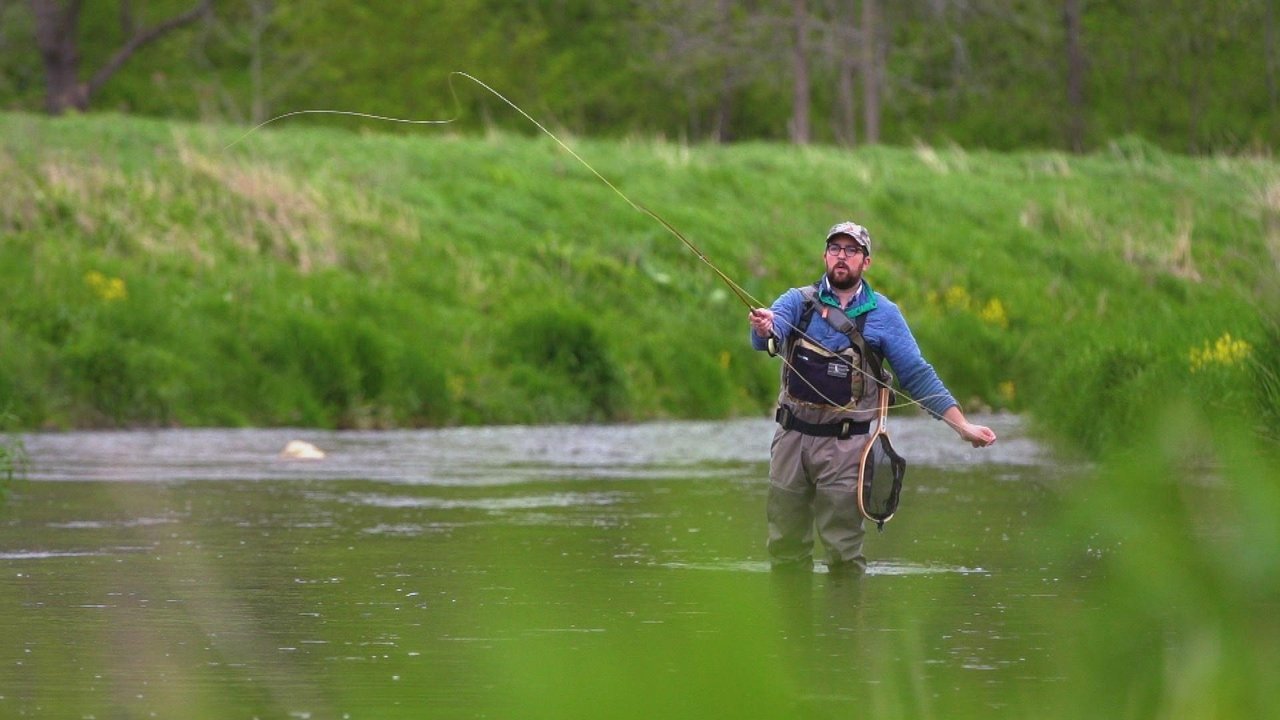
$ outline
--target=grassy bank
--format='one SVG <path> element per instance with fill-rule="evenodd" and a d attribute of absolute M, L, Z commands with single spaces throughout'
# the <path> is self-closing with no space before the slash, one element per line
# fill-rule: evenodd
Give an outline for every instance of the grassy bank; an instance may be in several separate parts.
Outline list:
<path fill-rule="evenodd" d="M 106 116 L 57 119 L 0 114 L 0 404 L 21 428 L 156 425 L 388 426 L 713 417 L 762 412 L 775 392 L 776 364 L 747 348 L 745 309 L 687 249 L 650 219 L 632 209 L 548 140 L 506 136 L 466 137 L 436 128 L 410 138 L 352 134 L 303 119 L 255 134 L 227 150 L 240 131 Z M 1280 251 L 1280 165 L 1263 159 L 1191 159 L 1167 155 L 1139 142 L 1120 142 L 1100 155 L 990 154 L 927 148 L 805 149 L 768 145 L 689 147 L 659 142 L 608 143 L 575 139 L 574 147 L 634 198 L 664 215 L 762 303 L 819 273 L 822 231 L 838 218 L 853 217 L 870 227 L 878 246 L 870 281 L 902 305 L 925 352 L 966 407 L 1025 410 L 1075 445 L 1099 450 L 1168 399 L 1232 410 L 1261 428 L 1277 418 L 1280 339 L 1273 324 Z"/>

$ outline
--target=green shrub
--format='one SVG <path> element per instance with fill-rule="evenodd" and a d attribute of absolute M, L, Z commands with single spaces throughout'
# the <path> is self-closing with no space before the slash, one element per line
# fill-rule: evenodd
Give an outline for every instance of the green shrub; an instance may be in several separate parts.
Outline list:
<path fill-rule="evenodd" d="M 1276 441 L 1280 443 L 1280 321 L 1273 319 L 1265 326 L 1263 340 L 1255 347 L 1255 357 L 1250 365 L 1251 373 L 1249 387 L 1256 388 L 1254 395 L 1261 432 Z"/>
<path fill-rule="evenodd" d="M 357 388 L 360 396 L 366 402 L 378 401 L 388 389 L 390 366 L 389 351 L 384 337 L 371 322 L 362 319 L 348 325 L 341 333 L 350 345 L 352 358 L 358 374 Z"/>
<path fill-rule="evenodd" d="M 394 410 L 397 425 L 430 426 L 446 424 L 454 419 L 455 411 L 447 386 L 447 373 L 440 364 L 442 349 L 425 340 L 417 343 L 406 344 L 393 352 L 393 387 L 389 392 L 391 399 L 387 402 Z"/>
<path fill-rule="evenodd" d="M 577 421 L 604 421 L 621 419 L 626 412 L 627 391 L 623 375 L 613 357 L 603 335 L 584 312 L 568 308 L 551 307 L 526 310 L 508 322 L 503 343 L 497 349 L 497 361 L 512 368 L 515 385 L 534 402 L 544 406 L 548 402 L 570 414 L 566 419 Z"/>
<path fill-rule="evenodd" d="M 20 478 L 26 473 L 29 461 L 23 442 L 18 436 L 0 435 L 0 505 L 6 499 L 10 487 L 16 478 Z M 0 412 L 0 429 L 5 429 L 17 423 L 17 419 L 7 412 Z"/>
<path fill-rule="evenodd" d="M 735 393 L 726 370 L 720 362 L 717 354 L 706 349 L 689 349 L 681 346 L 679 338 L 673 338 L 666 346 L 666 353 L 671 356 L 654 360 L 662 368 L 658 380 L 667 386 L 670 406 L 679 417 L 716 418 L 727 416 Z M 762 354 L 760 360 L 765 361 L 767 357 Z M 773 392 L 775 397 L 777 389 L 775 385 Z"/>
<path fill-rule="evenodd" d="M 1047 429 L 1052 436 L 1071 438 L 1085 452 L 1095 454 L 1126 445 L 1133 440 L 1135 432 L 1145 427 L 1153 404 L 1164 399 L 1169 388 L 1165 387 L 1165 375 L 1157 370 L 1162 356 L 1141 339 L 1133 339 L 1110 346 L 1094 347 L 1084 338 L 1065 337 L 1060 364 L 1045 385 L 1039 403 L 1043 418 L 1052 418 L 1053 427 Z"/>
<path fill-rule="evenodd" d="M 170 351 L 113 335 L 97 329 L 91 329 L 75 339 L 63 352 L 64 368 L 72 380 L 73 394 L 78 404 L 94 418 L 115 426 L 168 424 L 175 401 L 181 403 L 182 364 Z"/>
<path fill-rule="evenodd" d="M 306 313 L 294 312 L 277 317 L 260 319 L 254 323 L 249 348 L 259 365 L 253 369 L 252 383 L 256 388 L 264 415 L 271 423 L 299 424 L 322 427 L 335 427 L 351 409 L 359 393 L 360 373 L 346 346 L 339 337 L 337 328 Z"/>
<path fill-rule="evenodd" d="M 1073 678 L 1059 702 L 1048 703 L 1063 717 L 1085 717 L 1104 707 L 1123 708 L 1126 717 L 1247 718 L 1266 716 L 1277 700 L 1276 686 L 1268 680 L 1280 639 L 1272 610 L 1280 594 L 1280 560 L 1274 550 L 1280 538 L 1275 508 L 1280 506 L 1280 486 L 1274 481 L 1279 459 L 1232 413 L 1212 412 L 1176 401 L 1157 411 L 1124 455 L 1113 455 L 1071 487 L 1065 499 L 1067 515 L 1057 528 L 1066 566 L 1083 579 L 1081 597 L 1064 605 L 1056 621 L 1064 639 L 1057 659 L 1061 667 L 1071 667 Z"/>

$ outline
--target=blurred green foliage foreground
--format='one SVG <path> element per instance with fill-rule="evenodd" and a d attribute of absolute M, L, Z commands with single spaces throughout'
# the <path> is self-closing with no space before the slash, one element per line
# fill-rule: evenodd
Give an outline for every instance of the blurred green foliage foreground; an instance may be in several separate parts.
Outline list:
<path fill-rule="evenodd" d="M 13 428 L 282 425 L 370 427 L 727 417 L 766 411 L 775 393 L 777 365 L 747 347 L 746 309 L 688 249 L 650 218 L 636 211 L 549 140 L 500 135 L 466 138 L 441 127 L 396 137 L 325 130 L 323 118 L 291 119 L 241 139 L 243 130 L 105 116 L 54 119 L 6 113 L 0 123 L 0 404 Z M 1228 410 L 1265 434 L 1277 421 L 1276 269 L 1280 264 L 1280 165 L 1266 158 L 1179 158 L 1132 139 L 1089 157 L 1047 153 L 990 154 L 931 148 L 799 149 L 783 145 L 687 146 L 654 141 L 604 142 L 569 139 L 578 151 L 627 194 L 666 217 L 762 304 L 820 274 L 823 231 L 837 219 L 853 218 L 869 227 L 877 244 L 870 282 L 901 304 L 924 350 L 966 408 L 1029 411 L 1049 434 L 1087 451 L 1127 442 L 1150 411 L 1174 399 Z"/>

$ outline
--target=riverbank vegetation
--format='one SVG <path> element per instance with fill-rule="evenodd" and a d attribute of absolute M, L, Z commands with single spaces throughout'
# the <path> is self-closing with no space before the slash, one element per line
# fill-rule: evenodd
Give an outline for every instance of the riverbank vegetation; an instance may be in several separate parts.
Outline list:
<path fill-rule="evenodd" d="M 24 475 L 26 462 L 24 447 L 20 440 L 12 440 L 8 438 L 0 438 L 0 505 L 6 499 L 9 488 L 15 477 Z"/>
<path fill-rule="evenodd" d="M 0 507 L 4 504 L 15 478 L 24 476 L 27 470 L 28 460 L 24 443 L 19 437 L 0 434 Z M 0 420 L 7 420 L 1 413 Z"/>
<path fill-rule="evenodd" d="M 776 362 L 748 349 L 745 309 L 689 250 L 650 218 L 638 213 L 549 140 L 494 134 L 470 138 L 439 127 L 411 137 L 353 134 L 304 118 L 238 139 L 242 130 L 107 116 L 48 118 L 0 114 L 0 303 L 0 407 L 8 407 L 14 428 L 242 425 L 369 427 L 724 417 L 765 412 L 776 390 Z M 1095 451 L 1130 439 L 1147 414 L 1175 400 L 1240 416 L 1265 434 L 1277 416 L 1280 336 L 1273 321 L 1280 247 L 1280 164 L 1258 157 L 1185 158 L 1127 138 L 1093 155 L 969 152 L 956 148 L 797 148 L 778 145 L 692 146 L 656 141 L 572 141 L 577 150 L 631 197 L 665 216 L 762 304 L 818 275 L 823 232 L 835 219 L 855 218 L 869 227 L 877 245 L 869 280 L 902 306 L 923 348 L 966 408 L 1026 411 L 1071 445 Z"/>

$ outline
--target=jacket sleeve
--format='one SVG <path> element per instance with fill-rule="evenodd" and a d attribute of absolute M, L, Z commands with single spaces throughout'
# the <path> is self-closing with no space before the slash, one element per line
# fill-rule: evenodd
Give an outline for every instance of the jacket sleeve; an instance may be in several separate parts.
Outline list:
<path fill-rule="evenodd" d="M 897 306 L 879 295 L 877 309 L 868 316 L 864 334 L 868 342 L 883 355 L 893 369 L 899 383 L 909 397 L 915 400 L 936 417 L 940 417 L 946 410 L 959 404 L 944 385 L 933 367 L 924 358 L 915 339 Z"/>
<path fill-rule="evenodd" d="M 803 305 L 803 295 L 798 289 L 792 288 L 782 295 L 774 302 L 770 309 L 774 314 L 774 328 L 773 333 L 779 346 L 784 346 L 801 314 Z M 767 338 L 760 337 L 754 331 L 749 329 L 752 346 L 755 350 L 767 350 Z"/>

